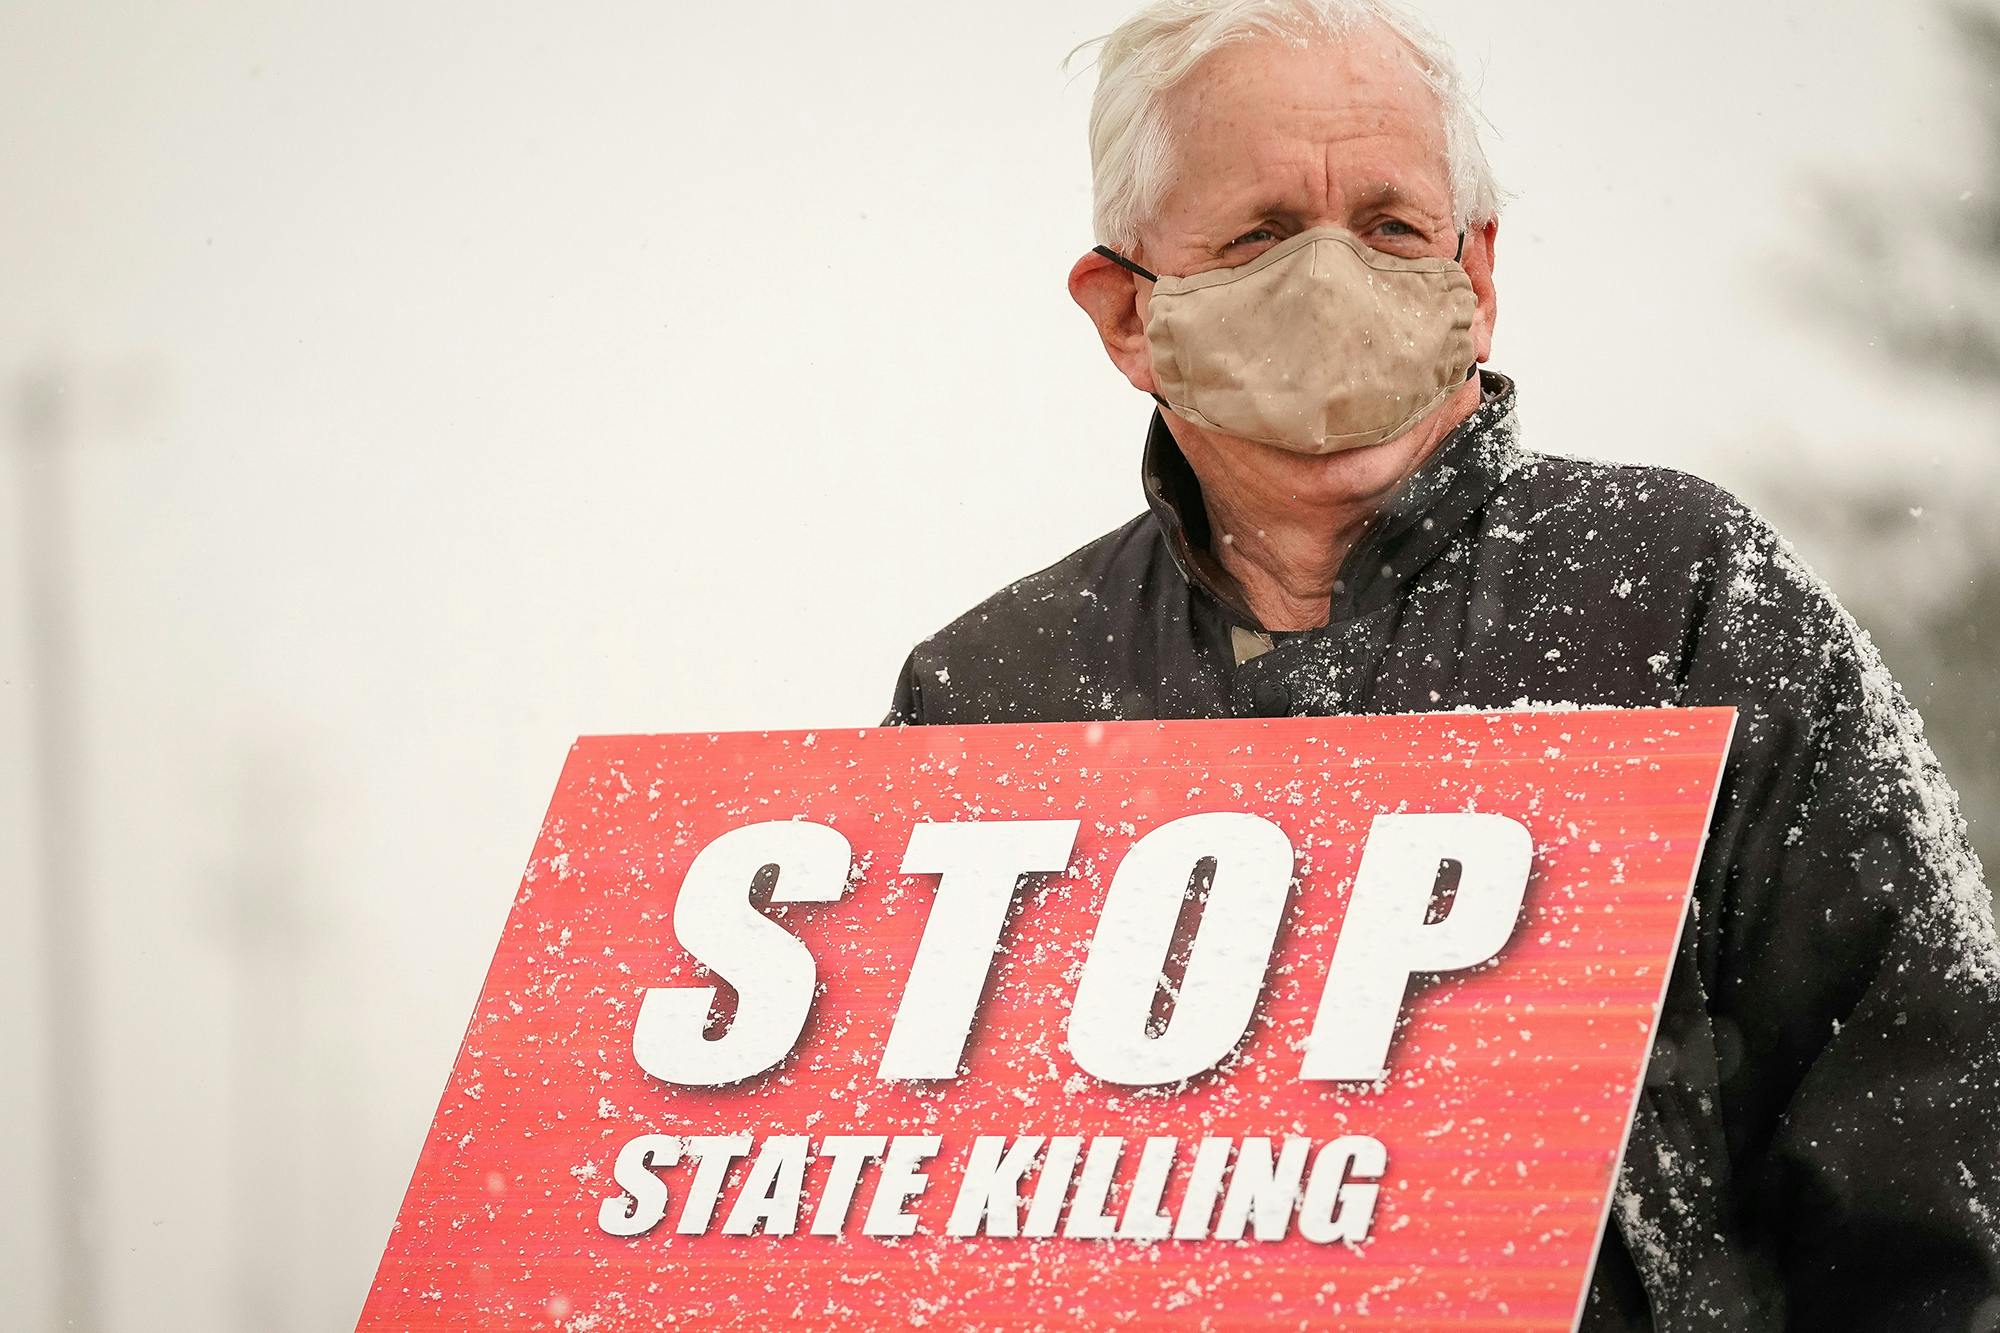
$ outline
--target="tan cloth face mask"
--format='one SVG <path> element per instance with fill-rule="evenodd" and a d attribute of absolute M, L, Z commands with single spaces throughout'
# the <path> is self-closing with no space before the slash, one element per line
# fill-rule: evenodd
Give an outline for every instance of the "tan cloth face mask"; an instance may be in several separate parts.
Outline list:
<path fill-rule="evenodd" d="M 1380 253 L 1345 229 L 1325 227 L 1292 236 L 1242 265 L 1184 277 L 1156 276 L 1102 245 L 1096 251 L 1154 283 L 1146 328 L 1161 402 L 1189 421 L 1227 435 L 1314 456 L 1395 439 L 1439 405 L 1468 378 L 1476 362 L 1472 329 L 1478 306 L 1471 279 L 1456 260 L 1404 258 Z"/>

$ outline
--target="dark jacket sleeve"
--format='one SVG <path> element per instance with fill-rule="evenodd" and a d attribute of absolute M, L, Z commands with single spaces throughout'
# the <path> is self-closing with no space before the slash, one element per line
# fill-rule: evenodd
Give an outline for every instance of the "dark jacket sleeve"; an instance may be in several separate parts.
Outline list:
<path fill-rule="evenodd" d="M 917 676 L 917 655 L 914 650 L 906 659 L 897 680 L 891 706 L 881 725 L 886 726 L 918 725 L 922 723 L 922 698 Z"/>
<path fill-rule="evenodd" d="M 2000 967 L 1989 896 L 1956 801 L 1917 719 L 1869 640 L 1780 538 L 1740 506 L 1728 515 L 1701 576 L 1711 587 L 1686 660 L 1685 699 L 1738 706 L 1739 726 L 1697 892 L 1700 961 L 1722 1059 L 1720 1096 L 1740 1222 L 1772 1260 L 1789 1329 L 1967 1329 L 2000 1312 Z"/>

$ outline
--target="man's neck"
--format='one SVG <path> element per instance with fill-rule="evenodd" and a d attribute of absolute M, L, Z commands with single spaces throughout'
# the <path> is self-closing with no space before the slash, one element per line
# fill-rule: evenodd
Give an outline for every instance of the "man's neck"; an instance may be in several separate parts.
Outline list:
<path fill-rule="evenodd" d="M 1211 532 L 1210 552 L 1241 587 L 1249 607 L 1266 629 L 1281 631 L 1317 628 L 1328 622 L 1335 585 L 1344 561 L 1384 504 L 1482 400 L 1476 376 L 1404 436 L 1371 448 L 1315 457 L 1290 454 L 1263 445 L 1217 437 L 1180 421 L 1170 423 L 1200 481 Z"/>

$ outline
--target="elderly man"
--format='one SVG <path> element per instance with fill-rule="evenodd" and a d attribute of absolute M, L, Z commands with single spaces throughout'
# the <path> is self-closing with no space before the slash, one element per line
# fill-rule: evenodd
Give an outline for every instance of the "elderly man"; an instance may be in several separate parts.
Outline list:
<path fill-rule="evenodd" d="M 1090 127 L 1099 246 L 1071 269 L 1068 286 L 1121 374 L 1155 402 L 1142 468 L 1146 513 L 996 594 L 916 648 L 903 670 L 890 722 L 947 724 L 1583 706 L 1732 705 L 1739 727 L 1587 1308 L 1585 1328 L 1993 1329 L 2000 1320 L 2000 957 L 1981 871 L 1922 728 L 1864 635 L 1767 525 L 1729 495 L 1684 473 L 1537 455 L 1517 442 L 1514 384 L 1485 370 L 1496 317 L 1497 198 L 1468 99 L 1443 48 L 1381 0 L 1159 0 L 1106 38 Z"/>

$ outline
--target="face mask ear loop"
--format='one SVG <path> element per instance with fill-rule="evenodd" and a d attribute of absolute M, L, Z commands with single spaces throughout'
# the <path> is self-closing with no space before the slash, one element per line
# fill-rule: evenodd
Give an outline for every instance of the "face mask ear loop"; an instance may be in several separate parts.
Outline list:
<path fill-rule="evenodd" d="M 1093 253 L 1100 255 L 1117 265 L 1148 281 L 1158 282 L 1156 275 L 1106 246 L 1100 244 L 1093 247 Z M 1166 399 L 1157 393 L 1149 394 L 1161 408 L 1171 410 L 1171 406 Z"/>
<path fill-rule="evenodd" d="M 1104 245 L 1095 245 L 1092 252 L 1100 255 L 1121 267 L 1148 281 L 1158 282 L 1156 275 Z"/>
<path fill-rule="evenodd" d="M 1458 232 L 1458 240 L 1457 251 L 1454 257 L 1454 263 L 1459 263 L 1463 260 L 1466 235 L 1466 231 L 1462 230 Z M 1477 376 L 1479 367 L 1476 359 L 1468 371 L 1465 378 L 1469 381 Z"/>

